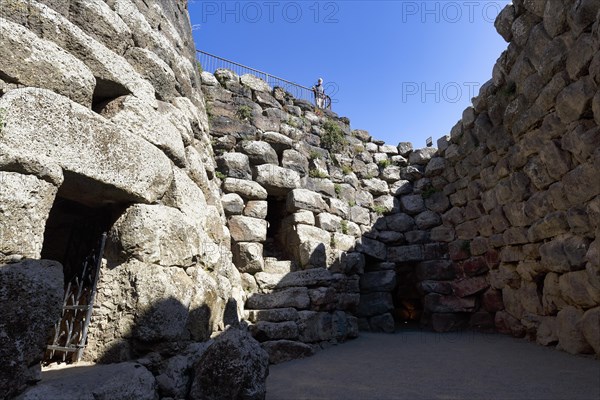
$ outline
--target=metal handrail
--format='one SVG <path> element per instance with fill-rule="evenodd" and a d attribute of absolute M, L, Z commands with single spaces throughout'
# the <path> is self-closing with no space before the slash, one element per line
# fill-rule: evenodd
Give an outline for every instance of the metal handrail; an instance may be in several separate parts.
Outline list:
<path fill-rule="evenodd" d="M 251 74 L 263 80 L 273 88 L 280 87 L 297 99 L 302 99 L 316 104 L 316 95 L 313 89 L 270 74 L 215 55 L 201 50 L 195 50 L 199 54 L 198 59 L 203 70 L 213 73 L 220 68 L 228 69 L 239 75 L 246 73 Z M 323 108 L 331 109 L 331 98 L 325 94 Z"/>

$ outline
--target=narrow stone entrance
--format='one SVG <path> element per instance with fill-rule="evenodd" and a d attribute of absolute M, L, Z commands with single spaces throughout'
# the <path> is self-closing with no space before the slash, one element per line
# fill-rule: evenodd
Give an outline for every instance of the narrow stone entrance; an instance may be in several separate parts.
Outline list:
<path fill-rule="evenodd" d="M 415 264 L 401 264 L 396 266 L 396 286 L 393 291 L 394 313 L 394 319 L 398 328 L 402 328 L 408 325 L 411 326 L 418 324 L 423 312 L 422 295 L 418 289 L 418 281 L 415 272 Z"/>
<path fill-rule="evenodd" d="M 50 212 L 46 225 L 41 258 L 59 261 L 63 266 L 65 285 L 73 279 L 80 271 L 82 264 L 89 252 L 96 244 L 102 233 L 107 231 L 112 222 L 112 213 L 110 207 L 89 207 L 77 202 L 57 197 Z"/>
<path fill-rule="evenodd" d="M 268 224 L 267 233 L 267 237 L 264 246 L 264 257 L 273 257 L 281 260 L 285 260 L 289 259 L 285 235 L 285 219 L 288 214 L 286 206 L 286 197 L 281 197 L 269 196 L 267 199 L 267 214 L 266 219 Z"/>
<path fill-rule="evenodd" d="M 44 359 L 45 364 L 56 362 L 74 362 L 79 360 L 86 342 L 87 328 L 90 319 L 106 234 L 112 223 L 114 213 L 112 207 L 101 207 L 93 208 L 61 197 L 57 197 L 47 220 L 41 258 L 59 261 L 63 266 L 65 293 L 61 318 L 55 325 Z"/>

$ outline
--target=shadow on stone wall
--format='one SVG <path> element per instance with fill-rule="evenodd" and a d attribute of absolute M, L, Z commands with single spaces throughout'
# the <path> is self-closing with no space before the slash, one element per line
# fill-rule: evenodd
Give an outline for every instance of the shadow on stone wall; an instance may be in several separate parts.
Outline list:
<path fill-rule="evenodd" d="M 132 398 L 154 400 L 156 396 L 186 399 L 198 399 L 227 393 L 226 398 L 255 398 L 243 396 L 264 394 L 266 390 L 266 378 L 268 374 L 268 356 L 248 332 L 247 324 L 239 320 L 237 302 L 230 298 L 224 309 L 223 320 L 226 324 L 225 330 L 211 335 L 210 322 L 212 309 L 206 304 L 191 309 L 173 297 L 152 302 L 141 314 L 137 315 L 129 336 L 106 348 L 97 361 L 103 365 L 80 366 L 59 370 L 50 370 L 43 373 L 41 381 L 23 394 L 21 399 L 47 398 L 80 398 L 91 393 L 96 397 L 109 398 Z"/>

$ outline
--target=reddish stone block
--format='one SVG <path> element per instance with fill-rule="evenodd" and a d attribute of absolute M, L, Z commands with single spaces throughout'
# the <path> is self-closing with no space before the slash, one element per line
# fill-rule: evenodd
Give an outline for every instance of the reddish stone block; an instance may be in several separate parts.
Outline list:
<path fill-rule="evenodd" d="M 454 295 L 460 297 L 464 297 L 472 295 L 480 292 L 488 288 L 489 284 L 485 276 L 478 276 L 480 277 L 469 278 L 456 281 L 452 282 L 452 288 Z"/>
<path fill-rule="evenodd" d="M 489 269 L 495 269 L 499 266 L 500 260 L 499 253 L 495 250 L 488 250 L 485 254 L 484 258 L 487 265 Z"/>
<path fill-rule="evenodd" d="M 485 273 L 489 270 L 486 260 L 482 257 L 473 257 L 461 263 L 461 271 L 464 276 L 476 276 L 481 275 Z"/>
<path fill-rule="evenodd" d="M 486 311 L 491 313 L 500 311 L 504 309 L 504 305 L 501 290 L 491 288 L 482 294 L 482 306 Z"/>

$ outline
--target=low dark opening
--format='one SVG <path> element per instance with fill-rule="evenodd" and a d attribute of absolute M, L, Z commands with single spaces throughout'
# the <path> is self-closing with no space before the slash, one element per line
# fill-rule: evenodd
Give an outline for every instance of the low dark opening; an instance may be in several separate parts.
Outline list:
<path fill-rule="evenodd" d="M 418 281 L 415 272 L 415 265 L 408 263 L 397 265 L 396 270 L 397 283 L 393 293 L 394 307 L 394 314 L 396 325 L 400 328 L 408 326 L 413 327 L 419 324 L 423 312 L 422 295 L 418 289 Z"/>
<path fill-rule="evenodd" d="M 118 215 L 115 206 L 90 207 L 61 197 L 57 197 L 47 220 L 41 258 L 59 261 L 63 266 L 65 291 L 65 300 L 60 319 L 56 324 L 50 337 L 43 361 L 47 364 L 54 362 L 79 362 L 86 341 L 88 329 L 102 254 L 104 232 L 108 231 Z"/>
<path fill-rule="evenodd" d="M 268 224 L 267 233 L 267 239 L 264 245 L 264 256 L 273 257 L 280 259 L 287 259 L 288 255 L 286 251 L 286 242 L 284 232 L 283 221 L 288 214 L 286 207 L 286 197 L 281 197 L 269 196 L 267 199 L 267 213 L 266 220 Z"/>
<path fill-rule="evenodd" d="M 92 208 L 73 201 L 57 197 L 50 212 L 46 225 L 44 236 L 44 241 L 41 258 L 55 260 L 63 265 L 65 285 L 79 273 L 85 259 L 96 246 L 102 233 L 107 231 L 114 221 L 114 208 L 107 207 Z"/>
<path fill-rule="evenodd" d="M 107 80 L 96 78 L 96 84 L 93 95 L 92 102 L 92 107 L 93 111 L 98 112 L 102 109 L 104 104 L 121 96 L 130 95 L 131 91 L 126 88 L 119 83 Z"/>

